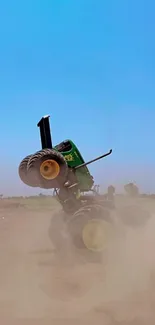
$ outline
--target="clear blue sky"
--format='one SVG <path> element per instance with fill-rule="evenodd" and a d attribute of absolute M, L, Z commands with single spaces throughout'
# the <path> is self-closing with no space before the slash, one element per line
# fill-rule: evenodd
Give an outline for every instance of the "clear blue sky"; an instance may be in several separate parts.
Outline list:
<path fill-rule="evenodd" d="M 86 159 L 92 158 L 96 155 L 113 148 L 113 155 L 105 160 L 91 167 L 97 182 L 104 182 L 122 183 L 133 179 L 145 189 L 150 191 L 155 190 L 155 126 L 155 5 L 154 1 L 132 0 L 52 0 L 29 0 L 25 1 L 17 0 L 0 1 L 0 116 L 1 180 L 0 191 L 9 192 L 18 191 L 18 187 L 23 191 L 29 191 L 19 180 L 17 172 L 18 164 L 23 157 L 40 149 L 39 133 L 36 124 L 42 115 L 50 114 L 54 144 L 66 138 L 71 138 L 76 142 Z M 6 170 L 10 183 L 5 174 Z M 102 179 L 98 176 L 102 173 Z"/>

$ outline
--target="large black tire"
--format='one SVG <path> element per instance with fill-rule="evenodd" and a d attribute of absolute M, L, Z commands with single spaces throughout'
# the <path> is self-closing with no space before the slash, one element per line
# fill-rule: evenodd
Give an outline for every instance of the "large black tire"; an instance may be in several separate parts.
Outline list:
<path fill-rule="evenodd" d="M 66 230 L 66 220 L 65 218 L 66 216 L 63 211 L 58 211 L 60 212 L 55 212 L 52 217 L 51 220 L 48 231 L 49 238 L 51 242 L 55 252 L 54 258 L 54 262 L 55 264 L 56 260 L 61 262 L 62 264 L 66 264 L 66 265 L 70 263 L 69 259 L 70 251 L 72 248 L 70 244 L 69 238 L 68 234 Z"/>
<path fill-rule="evenodd" d="M 58 188 L 62 186 L 66 180 L 67 178 L 68 170 L 68 166 L 66 161 L 62 154 L 52 149 L 44 149 L 37 152 L 29 159 L 27 167 L 28 171 L 29 174 L 34 175 L 38 182 L 39 186 L 39 187 L 47 189 L 54 188 Z M 53 179 L 47 179 L 42 176 L 40 170 L 42 164 L 46 161 L 52 161 L 56 162 L 58 166 L 59 164 L 59 173 L 57 177 Z"/>
<path fill-rule="evenodd" d="M 31 177 L 33 176 L 28 173 L 27 167 L 29 160 L 33 155 L 32 154 L 27 156 L 21 161 L 21 162 L 18 169 L 19 176 L 22 182 L 27 185 L 33 187 L 37 187 L 37 183 L 35 179 Z"/>
<path fill-rule="evenodd" d="M 105 258 L 106 250 L 106 246 L 101 250 L 92 250 L 88 248 L 85 244 L 83 240 L 83 232 L 84 228 L 90 221 L 95 222 L 95 220 L 101 222 L 104 226 L 106 232 L 108 228 L 109 234 L 111 236 L 114 229 L 114 221 L 112 216 L 112 212 L 108 209 L 104 208 L 100 205 L 95 204 L 93 205 L 88 205 L 81 208 L 75 213 L 73 215 L 67 222 L 67 227 L 68 231 L 72 244 L 74 248 L 86 261 L 97 262 L 103 261 L 103 258 Z M 110 240 L 110 238 L 107 239 Z"/>

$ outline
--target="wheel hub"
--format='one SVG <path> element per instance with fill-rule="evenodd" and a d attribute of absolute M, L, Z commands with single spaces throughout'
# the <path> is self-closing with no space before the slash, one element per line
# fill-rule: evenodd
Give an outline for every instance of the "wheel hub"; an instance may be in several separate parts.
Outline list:
<path fill-rule="evenodd" d="M 101 251 L 104 249 L 105 249 L 107 241 L 107 235 L 105 223 L 103 220 L 102 220 L 93 219 L 87 223 L 84 227 L 82 232 L 82 236 L 83 242 L 87 249 L 91 250 L 92 251 Z"/>
<path fill-rule="evenodd" d="M 43 178 L 49 180 L 55 179 L 59 174 L 60 172 L 60 167 L 58 163 L 55 160 L 49 159 L 47 160 L 46 160 L 41 164 L 40 169 L 40 173 Z"/>

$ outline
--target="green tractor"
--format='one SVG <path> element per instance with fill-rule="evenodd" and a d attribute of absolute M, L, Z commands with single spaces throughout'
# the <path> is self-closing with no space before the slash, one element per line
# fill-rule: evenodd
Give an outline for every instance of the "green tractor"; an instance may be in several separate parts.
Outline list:
<path fill-rule="evenodd" d="M 111 154 L 112 150 L 86 163 L 75 144 L 70 140 L 66 140 L 55 146 L 52 145 L 51 131 L 50 130 L 49 116 L 44 116 L 39 122 L 37 126 L 40 128 L 40 133 L 42 149 L 33 154 L 29 155 L 22 160 L 19 166 L 19 175 L 22 182 L 31 187 L 38 187 L 44 189 L 54 189 L 55 194 L 63 209 L 65 222 L 70 237 L 75 248 L 81 251 L 80 252 L 89 250 L 92 254 L 102 252 L 105 247 L 106 229 L 110 227 L 113 220 L 111 212 L 114 208 L 114 187 L 109 188 L 107 195 L 103 196 L 93 190 L 94 182 L 93 178 L 88 169 L 88 165 Z"/>
<path fill-rule="evenodd" d="M 63 223 L 74 248 L 81 254 L 88 257 L 100 259 L 106 247 L 108 242 L 114 235 L 116 231 L 116 219 L 121 219 L 125 222 L 132 220 L 133 224 L 138 217 L 138 224 L 142 216 L 142 212 L 133 207 L 123 208 L 119 214 L 119 218 L 116 218 L 117 212 L 115 209 L 114 194 L 115 190 L 113 186 L 109 186 L 107 195 L 101 195 L 94 191 L 94 180 L 88 169 L 88 165 L 111 154 L 112 150 L 90 161 L 85 162 L 81 154 L 75 144 L 70 140 L 66 140 L 55 146 L 52 145 L 51 131 L 50 130 L 49 116 L 44 116 L 39 122 L 37 126 L 39 127 L 41 140 L 42 149 L 24 158 L 19 165 L 19 175 L 22 182 L 31 187 L 38 187 L 44 189 L 53 189 L 63 209 Z M 59 226 L 57 235 L 55 229 L 50 231 L 50 237 L 55 238 L 63 236 Z M 148 218 L 147 213 L 144 213 L 144 219 Z M 61 245 L 57 244 L 62 247 L 63 245 L 61 240 Z"/>

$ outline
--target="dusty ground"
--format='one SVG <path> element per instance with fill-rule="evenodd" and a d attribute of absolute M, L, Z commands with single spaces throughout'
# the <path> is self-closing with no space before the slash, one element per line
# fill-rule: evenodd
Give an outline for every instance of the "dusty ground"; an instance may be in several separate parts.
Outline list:
<path fill-rule="evenodd" d="M 123 236 L 119 236 L 109 248 L 107 263 L 99 266 L 91 264 L 79 265 L 76 262 L 71 250 L 68 253 L 70 267 L 58 261 L 55 249 L 49 237 L 49 230 L 52 216 L 58 209 L 57 204 L 53 203 L 52 213 L 50 209 L 50 204 L 46 206 L 47 201 L 42 199 L 38 200 L 20 200 L 20 206 L 16 200 L 0 201 L 0 208 L 0 324 L 88 324 L 115 325 L 119 324 L 148 325 L 155 324 L 155 218 L 151 219 L 146 226 L 139 229 L 124 229 Z M 149 202 L 147 208 L 153 212 L 153 203 Z M 144 199 L 141 204 L 146 206 Z"/>

